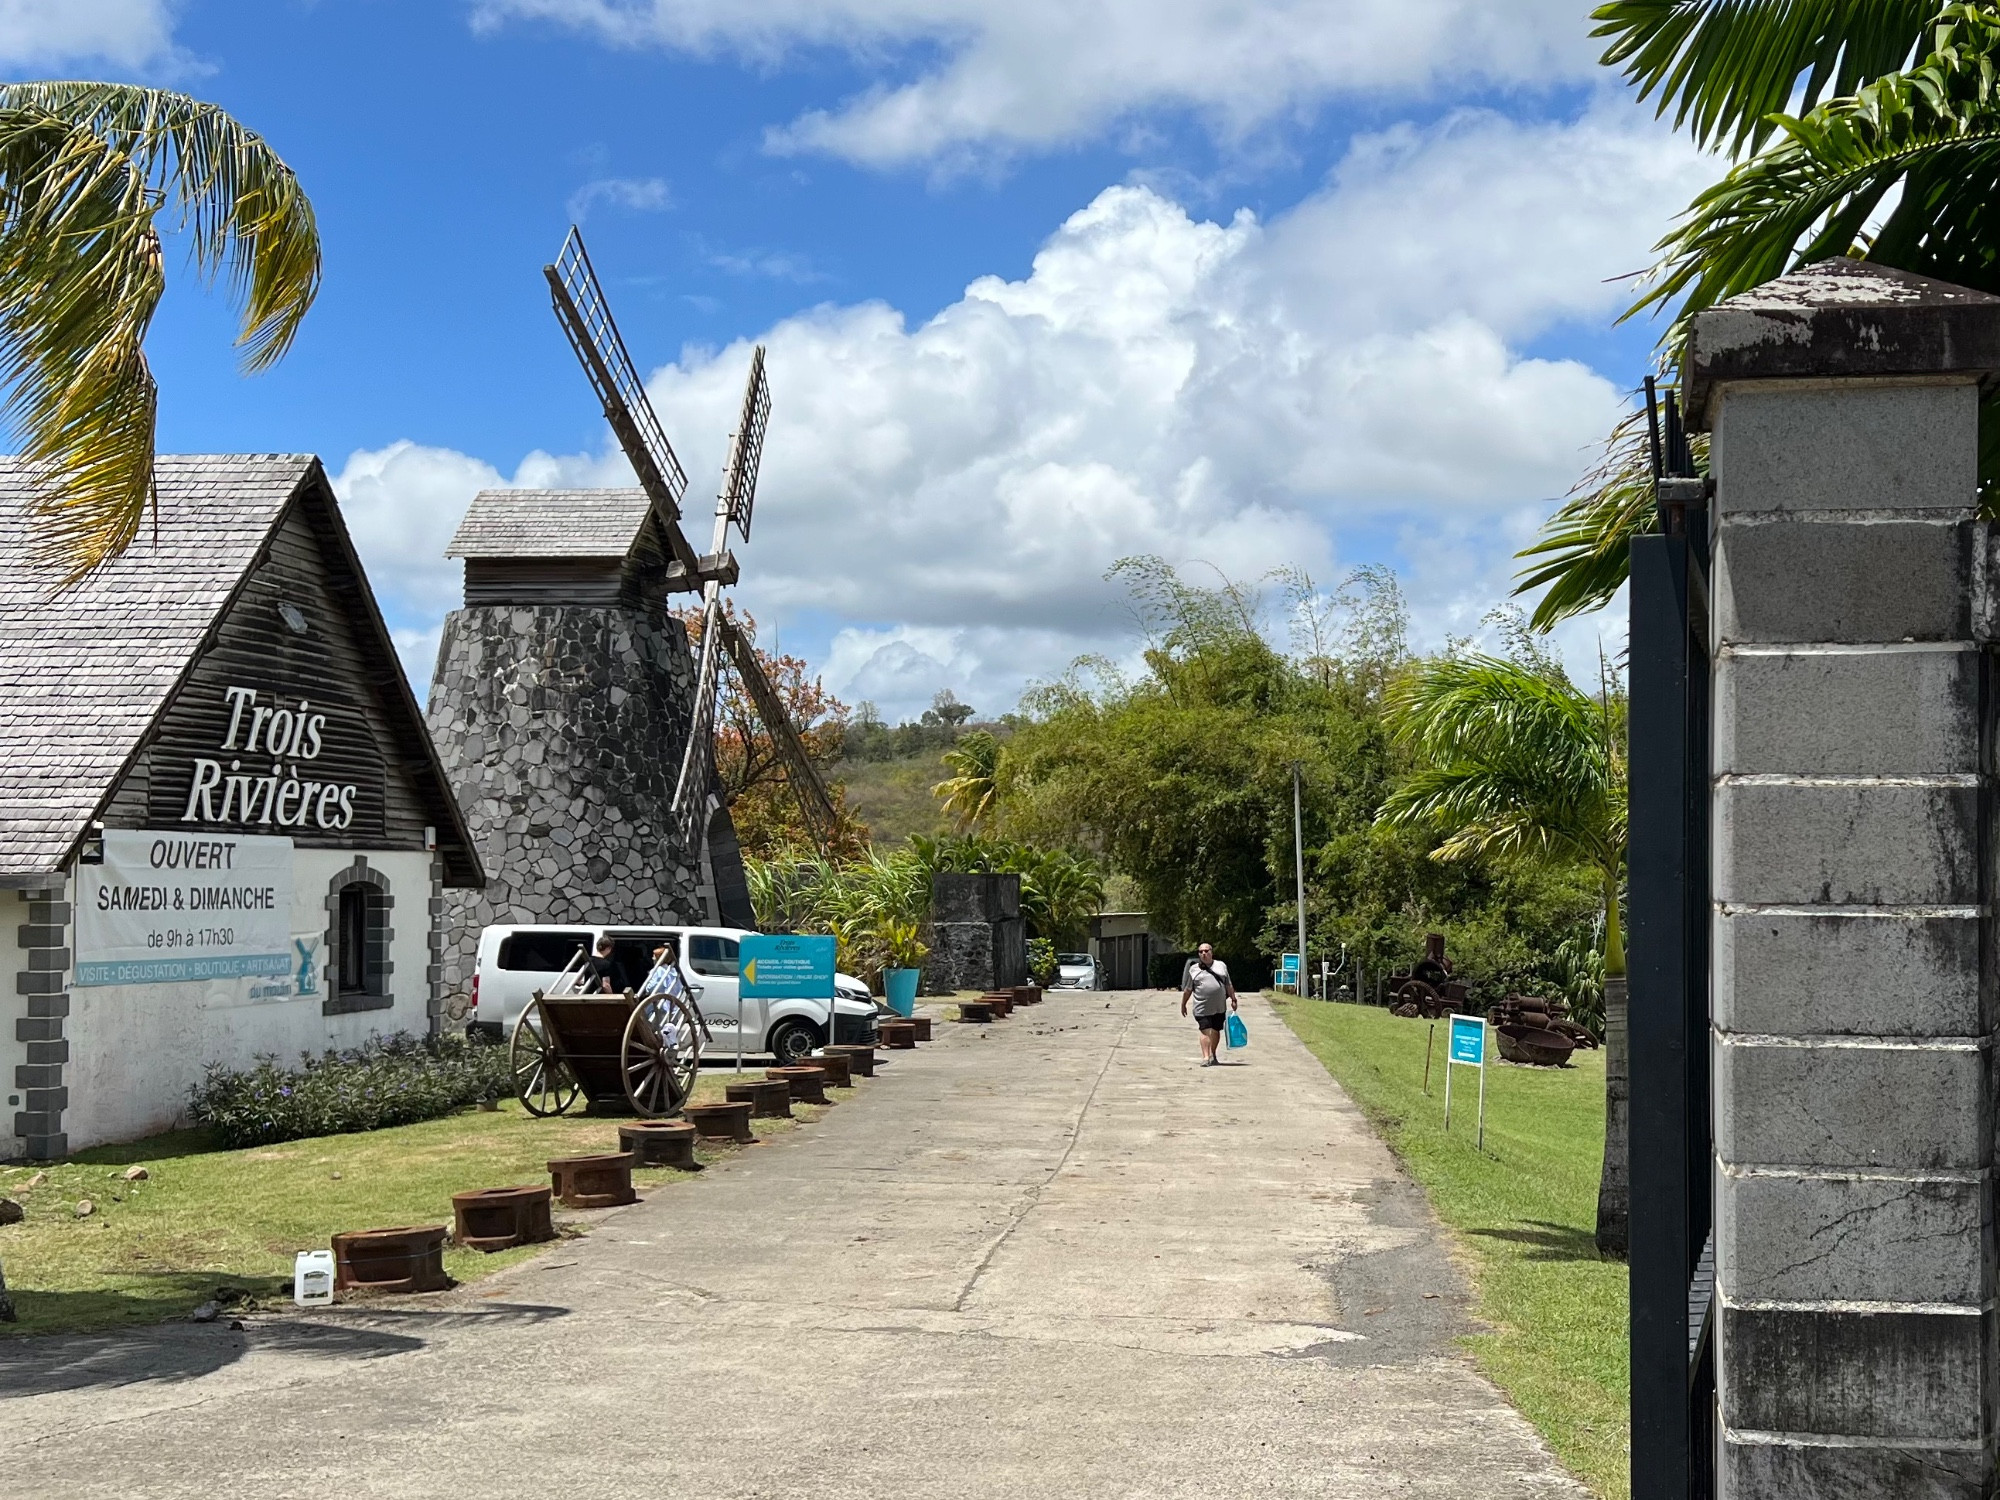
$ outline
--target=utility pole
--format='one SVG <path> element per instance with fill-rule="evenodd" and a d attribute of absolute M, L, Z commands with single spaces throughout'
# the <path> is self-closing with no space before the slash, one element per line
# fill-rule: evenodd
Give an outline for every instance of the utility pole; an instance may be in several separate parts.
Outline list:
<path fill-rule="evenodd" d="M 1307 971 L 1307 947 L 1306 902 L 1303 869 L 1301 770 L 1300 763 L 1295 761 L 1292 765 L 1294 800 L 1294 837 L 1299 965 L 1302 992 L 1310 990 L 1305 978 Z"/>

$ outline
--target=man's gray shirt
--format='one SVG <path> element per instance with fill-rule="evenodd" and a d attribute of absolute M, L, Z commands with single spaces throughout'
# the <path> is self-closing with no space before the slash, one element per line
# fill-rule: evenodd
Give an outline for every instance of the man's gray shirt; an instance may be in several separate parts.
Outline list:
<path fill-rule="evenodd" d="M 1213 1016 L 1225 1013 L 1230 979 L 1226 964 L 1218 959 L 1205 968 L 1197 961 L 1189 965 L 1183 989 L 1192 992 L 1192 1014 L 1196 1016 Z"/>

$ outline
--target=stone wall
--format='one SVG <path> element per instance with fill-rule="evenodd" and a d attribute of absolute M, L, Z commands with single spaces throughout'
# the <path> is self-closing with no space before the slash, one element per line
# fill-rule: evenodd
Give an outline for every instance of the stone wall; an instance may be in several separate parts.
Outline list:
<path fill-rule="evenodd" d="M 1010 987 L 1027 981 L 1025 925 L 1020 912 L 1020 876 L 1013 874 L 938 874 L 933 877 L 931 956 L 927 962 L 926 984 L 932 993 L 950 993 L 956 990 Z"/>
<path fill-rule="evenodd" d="M 481 928 L 494 923 L 701 921 L 699 854 L 677 848 L 670 809 L 692 702 L 694 663 L 679 622 L 627 606 L 477 606 L 454 611 L 445 622 L 427 713 L 430 729 L 488 875 L 485 891 L 447 890 L 439 980 L 447 1017 L 463 1015 Z"/>

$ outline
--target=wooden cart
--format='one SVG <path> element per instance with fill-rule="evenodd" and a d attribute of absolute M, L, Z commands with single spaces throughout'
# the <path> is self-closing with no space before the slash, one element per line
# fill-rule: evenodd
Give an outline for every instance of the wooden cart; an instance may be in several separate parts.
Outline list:
<path fill-rule="evenodd" d="M 574 975 L 568 970 L 546 991 L 538 991 L 517 1020 L 510 1043 L 510 1063 L 517 1094 L 526 1109 L 538 1116 L 566 1114 L 582 1098 L 592 1106 L 626 1107 L 647 1118 L 679 1115 L 692 1091 L 708 1029 L 695 1004 L 679 995 L 577 994 Z"/>

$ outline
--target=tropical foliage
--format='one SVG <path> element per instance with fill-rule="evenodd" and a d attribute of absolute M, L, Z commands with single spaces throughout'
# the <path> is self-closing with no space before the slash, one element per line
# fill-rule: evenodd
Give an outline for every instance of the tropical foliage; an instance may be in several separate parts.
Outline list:
<path fill-rule="evenodd" d="M 131 544 L 154 497 L 156 386 L 142 346 L 166 284 L 159 214 L 172 210 L 200 277 L 226 276 L 242 314 L 238 341 L 248 370 L 266 369 L 289 350 L 319 289 L 320 249 L 313 211 L 294 174 L 264 140 L 219 109 L 181 94 L 117 84 L 47 82 L 0 85 L 0 379 L 7 417 L 21 434 L 23 456 L 42 476 L 33 534 L 34 554 L 71 583 L 122 553 Z"/>
<path fill-rule="evenodd" d="M 1600 884 L 1603 975 L 1616 983 L 1603 986 L 1607 1132 L 1595 1237 L 1601 1250 L 1620 1255 L 1626 1250 L 1628 1216 L 1625 1124 L 1629 1085 L 1623 1008 L 1625 961 L 1620 914 L 1627 845 L 1626 737 L 1622 699 L 1604 684 L 1595 700 L 1575 688 L 1553 657 L 1534 652 L 1524 661 L 1465 655 L 1429 662 L 1398 683 L 1389 696 L 1392 732 L 1415 756 L 1414 769 L 1382 806 L 1383 823 L 1428 829 L 1444 838 L 1431 857 L 1445 862 L 1487 853 L 1589 870 Z M 1574 987 L 1578 978 L 1573 946 L 1553 954 L 1557 981 Z"/>
<path fill-rule="evenodd" d="M 1657 261 L 1629 312 L 1671 311 L 1660 354 L 1668 374 L 1678 369 L 1690 317 L 1716 303 L 1812 262 L 1848 256 L 1988 291 L 2000 291 L 2000 223 L 1992 209 L 2000 181 L 2000 13 L 1991 5 L 1897 0 L 1614 0 L 1594 13 L 1608 45 L 1604 57 L 1700 142 L 1721 145 L 1737 158 L 1722 179 L 1698 196 L 1659 247 Z M 1605 603 L 1626 575 L 1628 538 L 1651 524 L 1644 498 L 1645 446 L 1629 420 L 1611 439 L 1604 462 L 1547 524 L 1519 581 L 1522 590 L 1550 585 L 1537 625 Z M 2000 410 L 1990 397 L 1982 411 L 1982 484 L 1990 503 L 2000 474 Z"/>
<path fill-rule="evenodd" d="M 1627 810 L 1622 706 L 1607 693 L 1594 700 L 1578 691 L 1553 661 L 1522 662 L 1471 655 L 1440 659 L 1412 672 L 1392 689 L 1387 706 L 1390 730 L 1417 762 L 1384 803 L 1379 817 L 1391 825 L 1424 828 L 1443 837 L 1432 857 L 1451 861 L 1485 853 L 1588 868 L 1599 877 L 1603 899 L 1605 972 L 1622 976 L 1625 962 L 1619 913 L 1626 849 Z"/>
<path fill-rule="evenodd" d="M 1228 957 L 1249 962 L 1295 945 L 1291 764 L 1301 764 L 1310 961 L 1343 964 L 1342 983 L 1410 962 L 1430 929 L 1447 932 L 1455 962 L 1482 999 L 1553 988 L 1557 947 L 1589 930 L 1601 903 L 1601 880 L 1586 866 L 1499 849 L 1444 863 L 1429 857 L 1441 835 L 1377 822 L 1377 810 L 1411 772 L 1414 753 L 1392 735 L 1385 709 L 1394 684 L 1412 671 L 1403 601 L 1392 574 L 1368 569 L 1329 591 L 1289 569 L 1251 586 L 1147 558 L 1119 565 L 1150 640 L 1144 675 L 1132 681 L 1091 660 L 1032 694 L 999 759 L 999 822 L 1012 836 L 1089 850 L 1130 883 L 1155 924 L 1189 944 L 1207 937 Z M 1518 619 L 1501 619 L 1503 634 L 1536 661 L 1534 639 Z"/>
<path fill-rule="evenodd" d="M 917 838 L 895 851 L 873 850 L 849 861 L 820 858 L 746 861 L 753 907 L 763 930 L 828 933 L 839 939 L 840 964 L 849 972 L 873 977 L 885 966 L 920 967 L 889 961 L 902 950 L 890 936 L 908 927 L 911 939 L 929 925 L 933 876 L 941 872 L 1020 874 L 1022 911 L 1030 935 L 1079 946 L 1103 898 L 1103 877 L 1087 860 L 1065 851 L 1003 840 L 953 836 L 941 839 Z"/>

